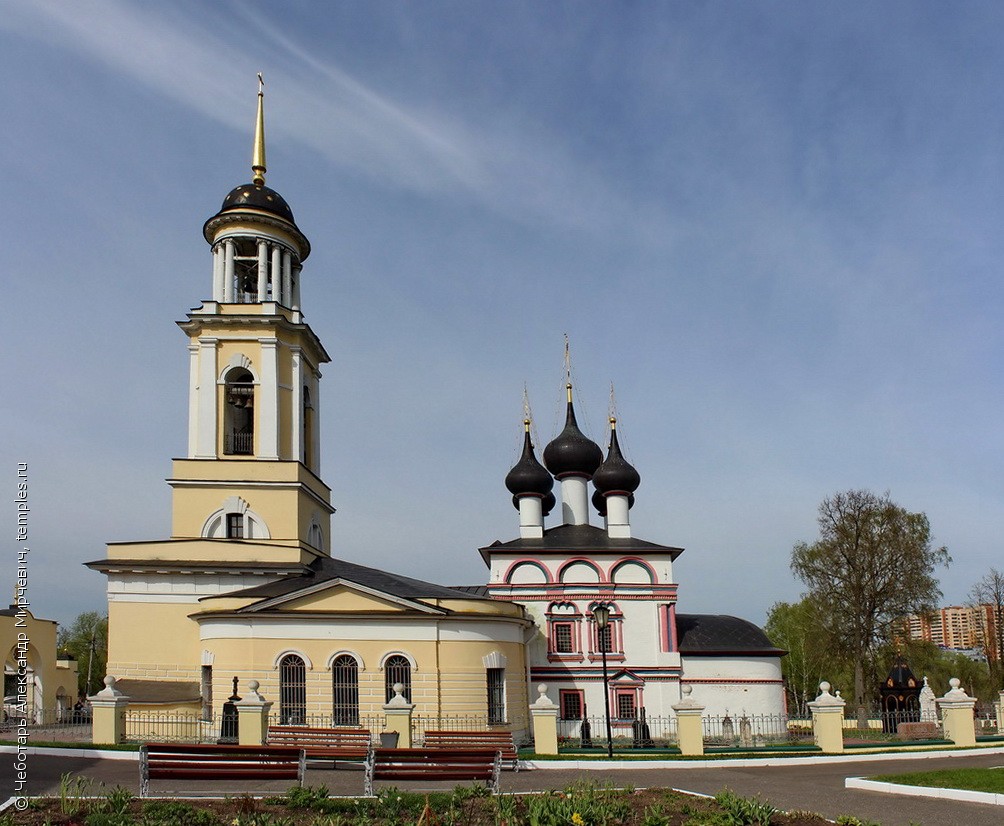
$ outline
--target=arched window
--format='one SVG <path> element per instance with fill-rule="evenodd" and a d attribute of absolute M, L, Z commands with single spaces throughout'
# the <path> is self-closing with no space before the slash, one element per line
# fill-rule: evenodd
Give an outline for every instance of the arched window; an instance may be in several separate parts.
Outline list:
<path fill-rule="evenodd" d="M 253 377 L 249 371 L 239 367 L 233 369 L 227 374 L 225 388 L 224 455 L 252 455 L 254 451 L 254 390 Z"/>
<path fill-rule="evenodd" d="M 281 724 L 303 725 L 306 721 L 306 669 L 304 661 L 301 657 L 295 654 L 288 654 L 282 658 L 279 664 L 279 682 L 280 720 Z"/>
<path fill-rule="evenodd" d="M 385 670 L 385 702 L 389 702 L 395 695 L 393 687 L 395 683 L 400 683 L 404 686 L 402 694 L 406 701 L 411 702 L 411 665 L 408 659 L 401 655 L 393 655 L 387 659 L 384 666 Z"/>
<path fill-rule="evenodd" d="M 347 654 L 337 656 L 332 663 L 333 703 L 332 723 L 336 726 L 357 726 L 359 722 L 358 664 L 354 657 Z"/>

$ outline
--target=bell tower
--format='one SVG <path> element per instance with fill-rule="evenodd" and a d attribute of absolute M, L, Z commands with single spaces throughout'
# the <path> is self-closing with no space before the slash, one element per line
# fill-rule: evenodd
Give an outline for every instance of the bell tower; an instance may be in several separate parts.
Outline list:
<path fill-rule="evenodd" d="M 266 169 L 263 84 L 260 75 L 250 181 L 229 191 L 219 211 L 205 222 L 202 232 L 212 251 L 211 297 L 178 324 L 189 338 L 190 381 L 187 457 L 175 461 L 171 485 L 175 493 L 172 538 L 261 539 L 304 546 L 306 552 L 329 553 L 329 491 L 319 479 L 320 438 L 318 413 L 320 366 L 331 359 L 303 317 L 299 296 L 303 265 L 310 253 L 310 242 L 297 226 L 291 208 L 279 193 L 265 185 Z"/>

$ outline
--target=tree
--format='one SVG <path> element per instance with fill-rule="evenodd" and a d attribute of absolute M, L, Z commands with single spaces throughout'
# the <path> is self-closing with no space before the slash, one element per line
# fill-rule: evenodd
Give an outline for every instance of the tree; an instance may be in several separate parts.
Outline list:
<path fill-rule="evenodd" d="M 89 696 L 96 692 L 104 679 L 107 657 L 108 619 L 97 612 L 86 612 L 79 615 L 69 627 L 59 629 L 58 638 L 58 647 L 72 655 L 76 659 L 78 667 L 78 690 Z"/>
<path fill-rule="evenodd" d="M 845 666 L 833 657 L 829 629 L 820 619 L 815 604 L 807 598 L 797 603 L 777 602 L 769 610 L 764 630 L 774 645 L 787 651 L 787 655 L 781 660 L 789 713 L 801 717 L 809 717 L 808 702 L 817 697 L 820 681 L 827 680 L 836 686 L 840 685 Z"/>
<path fill-rule="evenodd" d="M 994 567 L 971 588 L 969 599 L 976 613 L 976 627 L 978 643 L 987 659 L 990 675 L 996 685 L 1000 686 L 1004 677 L 1004 575 Z"/>
<path fill-rule="evenodd" d="M 924 513 L 912 513 L 891 501 L 887 492 L 883 497 L 863 489 L 836 493 L 820 503 L 818 521 L 820 536 L 812 545 L 801 541 L 793 547 L 791 569 L 808 587 L 808 595 L 825 624 L 836 632 L 833 639 L 835 650 L 845 653 L 854 665 L 854 698 L 860 726 L 865 724 L 866 715 L 865 671 L 874 669 L 877 647 L 892 636 L 909 614 L 933 612 L 941 593 L 934 572 L 939 565 L 948 565 L 951 560 L 946 547 L 933 548 L 929 522 Z"/>

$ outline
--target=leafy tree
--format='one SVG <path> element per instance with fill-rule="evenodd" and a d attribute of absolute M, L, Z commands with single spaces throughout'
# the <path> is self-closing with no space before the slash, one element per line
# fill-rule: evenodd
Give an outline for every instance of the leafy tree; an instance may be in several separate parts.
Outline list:
<path fill-rule="evenodd" d="M 807 597 L 814 603 L 823 622 L 835 632 L 832 641 L 834 650 L 849 657 L 854 669 L 854 698 L 860 726 L 867 718 L 865 671 L 874 672 L 877 648 L 901 627 L 906 615 L 932 611 L 941 595 L 934 569 L 951 561 L 946 547 L 933 548 L 929 522 L 924 513 L 912 513 L 891 501 L 887 492 L 883 497 L 866 490 L 851 490 L 831 495 L 819 505 L 819 538 L 811 544 L 800 542 L 794 546 L 791 562 L 792 571 L 809 587 Z"/>
<path fill-rule="evenodd" d="M 971 588 L 969 599 L 972 606 L 976 609 L 978 643 L 987 659 L 991 679 L 999 687 L 1004 681 L 1004 574 L 994 567 Z"/>
<path fill-rule="evenodd" d="M 837 686 L 847 683 L 848 666 L 834 657 L 830 629 L 823 623 L 814 603 L 806 598 L 797 603 L 777 602 L 770 608 L 764 629 L 773 644 L 789 652 L 781 661 L 789 713 L 800 716 L 809 716 L 807 703 L 817 696 L 820 682 L 826 680 Z"/>
<path fill-rule="evenodd" d="M 101 685 L 105 674 L 107 660 L 108 618 L 96 612 L 86 612 L 79 615 L 69 627 L 59 629 L 58 638 L 58 648 L 69 653 L 76 659 L 78 667 L 78 690 L 89 696 L 95 693 Z"/>

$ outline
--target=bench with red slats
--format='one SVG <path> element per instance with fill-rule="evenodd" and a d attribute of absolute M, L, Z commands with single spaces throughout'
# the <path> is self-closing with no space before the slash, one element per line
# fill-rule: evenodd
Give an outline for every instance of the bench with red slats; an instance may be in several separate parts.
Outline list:
<path fill-rule="evenodd" d="M 496 749 L 501 752 L 501 766 L 503 770 L 518 770 L 518 756 L 512 733 L 506 730 L 429 730 L 425 732 L 424 746 L 428 748 L 479 748 Z"/>
<path fill-rule="evenodd" d="M 164 743 L 149 743 L 142 746 L 140 752 L 140 796 L 145 797 L 150 794 L 150 780 L 206 780 L 229 779 L 249 780 L 268 779 L 293 779 L 302 785 L 305 771 L 305 757 L 303 749 L 286 747 Z"/>
<path fill-rule="evenodd" d="M 372 738 L 370 730 L 361 728 L 319 728 L 289 725 L 268 726 L 267 741 L 269 745 L 303 748 L 308 758 L 331 759 L 337 765 L 337 760 L 350 761 L 364 761 L 372 748 Z"/>
<path fill-rule="evenodd" d="M 373 783 L 377 780 L 412 781 L 429 780 L 475 780 L 485 782 L 493 794 L 497 794 L 499 789 L 500 758 L 499 751 L 494 749 L 452 748 L 425 748 L 395 749 L 377 748 L 372 751 L 365 764 L 364 794 L 373 796 Z"/>

